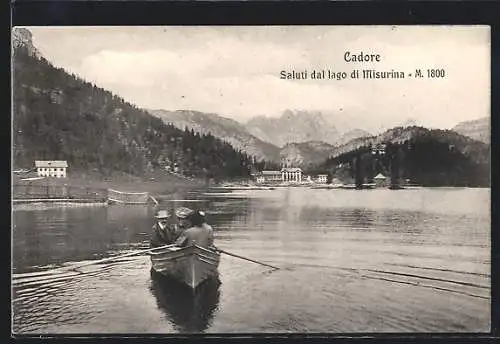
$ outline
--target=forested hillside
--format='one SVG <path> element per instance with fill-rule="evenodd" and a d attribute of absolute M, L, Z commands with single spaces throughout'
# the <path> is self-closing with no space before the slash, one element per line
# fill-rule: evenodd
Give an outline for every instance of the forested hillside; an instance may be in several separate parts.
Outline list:
<path fill-rule="evenodd" d="M 182 129 L 186 128 L 191 129 L 200 134 L 207 134 L 209 133 L 222 140 L 229 143 L 234 148 L 242 151 L 259 159 L 278 162 L 279 160 L 279 148 L 267 142 L 265 142 L 249 134 L 244 125 L 232 119 L 226 118 L 214 113 L 205 113 L 196 111 L 184 110 L 171 111 L 163 110 L 148 110 L 148 112 L 162 119 L 165 123 L 170 124 Z"/>
<path fill-rule="evenodd" d="M 183 131 L 163 123 L 161 119 L 153 116 L 113 94 L 61 69 L 54 66 L 42 57 L 32 53 L 28 45 L 17 42 L 13 54 L 13 167 L 32 168 L 36 159 L 59 160 L 68 160 L 69 171 L 95 171 L 104 175 L 109 175 L 116 171 L 136 175 L 141 175 L 171 167 L 178 166 L 179 171 L 189 176 L 225 178 L 247 177 L 255 160 L 248 155 L 235 150 L 228 144 L 217 139 L 210 135 L 200 135 L 190 131 Z"/>
<path fill-rule="evenodd" d="M 357 166 L 361 175 L 366 181 L 370 181 L 376 174 L 381 173 L 389 177 L 396 175 L 399 179 L 410 179 L 411 182 L 428 186 L 462 186 L 485 187 L 490 185 L 490 146 L 484 143 L 461 135 L 449 130 L 431 130 L 420 127 L 397 127 L 389 130 L 380 135 L 366 139 L 353 141 L 323 163 L 311 169 L 311 172 L 327 171 L 334 175 L 355 177 L 356 169 L 355 158 L 361 158 Z"/>

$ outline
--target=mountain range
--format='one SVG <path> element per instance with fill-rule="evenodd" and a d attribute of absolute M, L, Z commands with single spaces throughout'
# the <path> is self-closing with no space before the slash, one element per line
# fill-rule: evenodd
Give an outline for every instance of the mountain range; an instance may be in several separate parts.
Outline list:
<path fill-rule="evenodd" d="M 333 146 L 343 144 L 357 138 L 369 136 L 371 134 L 361 129 L 354 129 L 340 134 L 333 125 L 327 122 L 320 112 L 294 111 L 286 110 L 281 117 L 275 118 L 260 116 L 255 117 L 246 123 L 241 123 L 214 113 L 205 113 L 197 111 L 183 110 L 171 111 L 158 109 L 160 110 L 147 110 L 153 115 L 162 119 L 164 123 L 173 125 L 180 129 L 187 129 L 204 134 L 209 133 L 230 144 L 236 149 L 263 160 L 273 161 L 289 165 L 304 166 L 316 163 L 321 159 L 328 157 L 327 153 Z"/>
<path fill-rule="evenodd" d="M 353 140 L 343 145 L 334 147 L 330 153 L 330 157 L 333 158 L 358 150 L 362 147 L 375 146 L 388 143 L 395 144 L 402 144 L 413 140 L 428 141 L 434 141 L 447 144 L 452 147 L 457 151 L 468 156 L 480 149 L 488 148 L 488 145 L 483 142 L 474 139 L 460 134 L 452 130 L 429 129 L 417 126 L 410 126 L 408 127 L 398 127 L 392 128 L 378 135 L 360 138 Z"/>
<path fill-rule="evenodd" d="M 162 119 L 165 123 L 174 125 L 178 128 L 183 129 L 187 128 L 198 133 L 206 134 L 210 133 L 216 137 L 230 144 L 236 149 L 244 152 L 255 157 L 260 160 L 279 161 L 280 149 L 271 143 L 262 140 L 250 134 L 244 125 L 234 120 L 215 114 L 204 113 L 196 111 L 180 110 L 176 111 L 156 110 L 147 110 L 153 115 Z"/>
<path fill-rule="evenodd" d="M 452 128 L 452 130 L 462 135 L 467 136 L 479 141 L 486 143 L 490 143 L 490 118 L 488 117 L 478 119 L 469 121 L 465 121 L 458 124 Z"/>
<path fill-rule="evenodd" d="M 335 126 L 327 121 L 322 113 L 318 111 L 295 111 L 287 110 L 279 117 L 255 116 L 244 124 L 217 114 L 183 110 L 174 111 L 158 110 L 149 110 L 152 114 L 181 129 L 188 128 L 200 133 L 210 133 L 228 143 L 237 149 L 265 160 L 279 162 L 284 165 L 306 167 L 316 164 L 332 155 L 334 156 L 353 149 L 370 141 L 390 140 L 395 128 L 386 130 L 378 135 L 373 135 L 363 129 L 352 129 L 342 133 L 337 130 Z M 489 123 L 488 118 L 460 123 L 454 127 L 453 131 L 480 141 L 489 143 Z M 407 119 L 400 128 L 418 127 L 415 119 Z"/>
<path fill-rule="evenodd" d="M 343 146 L 333 148 L 330 157 L 323 163 L 311 169 L 311 171 L 328 171 L 337 178 L 352 175 L 352 165 L 355 160 L 365 177 L 372 178 L 375 174 L 380 173 L 387 175 L 395 173 L 401 178 L 408 179 L 415 183 L 427 186 L 464 186 L 481 187 L 488 186 L 490 182 L 490 146 L 485 143 L 460 134 L 451 130 L 428 129 L 416 126 L 396 127 L 375 136 L 354 140 Z M 383 144 L 384 148 L 380 150 L 373 150 L 374 147 L 380 149 Z"/>
<path fill-rule="evenodd" d="M 340 134 L 333 124 L 328 123 L 320 112 L 299 111 L 285 110 L 281 116 L 276 118 L 272 117 L 258 116 L 251 119 L 246 123 L 246 127 L 249 133 L 265 141 L 270 142 L 279 147 L 282 147 L 290 143 L 298 143 L 310 141 L 320 141 L 331 144 L 335 144 L 340 137 Z"/>

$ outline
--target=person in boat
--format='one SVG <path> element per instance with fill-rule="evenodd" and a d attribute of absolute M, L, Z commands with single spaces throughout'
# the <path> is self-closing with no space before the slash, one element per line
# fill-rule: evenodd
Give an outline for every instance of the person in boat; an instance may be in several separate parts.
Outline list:
<path fill-rule="evenodd" d="M 153 226 L 152 231 L 152 235 L 150 243 L 150 247 L 157 247 L 172 244 L 175 242 L 176 238 L 173 228 L 169 225 L 169 221 L 171 217 L 168 211 L 164 210 L 160 210 L 156 215 L 157 222 Z"/>
<path fill-rule="evenodd" d="M 194 212 L 195 211 L 191 209 L 186 207 L 178 207 L 175 211 L 176 222 L 173 226 L 173 231 L 175 234 L 175 239 L 179 238 L 185 230 L 186 230 L 191 227 L 190 217 Z"/>
<path fill-rule="evenodd" d="M 192 227 L 186 229 L 176 241 L 176 245 L 183 247 L 187 246 L 196 245 L 204 248 L 208 248 L 213 246 L 214 239 L 213 236 L 213 230 L 211 226 L 206 223 L 205 217 L 205 213 L 201 211 L 195 211 L 187 217 Z"/>
<path fill-rule="evenodd" d="M 202 218 L 202 225 L 206 231 L 210 234 L 209 241 L 209 246 L 213 246 L 214 242 L 213 235 L 213 230 L 212 226 L 209 225 L 206 220 L 206 213 L 203 211 L 198 211 L 199 214 Z"/>

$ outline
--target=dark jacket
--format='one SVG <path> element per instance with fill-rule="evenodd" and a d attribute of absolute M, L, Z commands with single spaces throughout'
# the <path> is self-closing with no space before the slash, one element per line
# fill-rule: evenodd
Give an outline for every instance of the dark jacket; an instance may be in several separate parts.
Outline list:
<path fill-rule="evenodd" d="M 176 237 L 175 232 L 172 227 L 172 226 L 167 225 L 166 227 L 162 229 L 159 225 L 158 223 L 157 223 L 153 225 L 152 230 L 151 243 L 151 247 L 157 247 L 167 245 L 174 243 L 177 238 Z"/>

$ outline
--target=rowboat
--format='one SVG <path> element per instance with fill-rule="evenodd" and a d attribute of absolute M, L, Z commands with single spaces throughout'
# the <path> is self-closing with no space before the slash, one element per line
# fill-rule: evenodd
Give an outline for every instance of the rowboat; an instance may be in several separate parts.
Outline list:
<path fill-rule="evenodd" d="M 187 247 L 182 247 L 172 246 L 149 252 L 152 264 L 152 268 L 157 272 L 165 276 L 170 277 L 194 289 L 196 289 L 201 283 L 209 278 L 217 275 L 220 258 L 220 253 L 214 250 L 201 247 L 197 245 L 192 245 Z"/>

